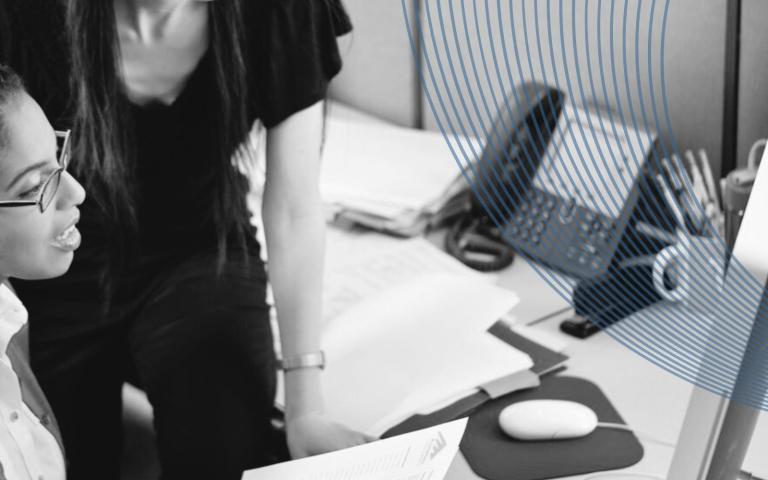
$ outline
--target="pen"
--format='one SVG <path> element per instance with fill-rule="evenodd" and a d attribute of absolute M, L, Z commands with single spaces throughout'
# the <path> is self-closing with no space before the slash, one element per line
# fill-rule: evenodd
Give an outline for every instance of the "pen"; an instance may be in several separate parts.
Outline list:
<path fill-rule="evenodd" d="M 702 163 L 704 173 L 704 177 L 712 200 L 718 212 L 720 212 L 721 208 L 720 203 L 715 184 L 714 178 L 709 161 L 708 156 L 705 149 L 700 149 L 699 153 Z"/>
<path fill-rule="evenodd" d="M 662 158 L 662 166 L 666 173 L 672 184 L 673 191 L 677 193 L 683 189 L 684 185 L 681 177 L 679 173 L 678 167 L 681 163 L 680 157 L 676 154 L 672 154 L 672 162 L 667 158 Z"/>
<path fill-rule="evenodd" d="M 695 230 L 699 231 L 702 227 L 704 223 L 704 217 L 690 190 L 686 186 L 682 176 L 688 176 L 685 172 L 683 163 L 680 157 L 674 153 L 672 163 L 667 159 L 663 159 L 662 163 L 673 185 L 673 190 L 676 198 L 682 202 L 682 207 Z"/>
<path fill-rule="evenodd" d="M 702 174 L 694 155 L 690 150 L 685 153 L 689 162 L 691 170 L 691 174 L 693 182 L 694 192 L 703 205 L 710 201 L 708 192 L 705 186 Z"/>
<path fill-rule="evenodd" d="M 661 174 L 656 174 L 655 179 L 664 196 L 669 208 L 673 215 L 678 227 L 686 231 L 686 223 L 682 213 L 679 210 L 680 207 L 675 200 L 673 195 Z"/>

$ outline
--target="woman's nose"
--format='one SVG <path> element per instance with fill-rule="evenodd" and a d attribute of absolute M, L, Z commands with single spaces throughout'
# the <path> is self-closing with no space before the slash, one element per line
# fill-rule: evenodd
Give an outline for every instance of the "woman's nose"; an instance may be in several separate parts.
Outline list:
<path fill-rule="evenodd" d="M 61 182 L 59 189 L 57 203 L 59 207 L 63 209 L 82 204 L 85 198 L 86 194 L 84 189 L 80 183 L 65 170 L 62 174 Z"/>

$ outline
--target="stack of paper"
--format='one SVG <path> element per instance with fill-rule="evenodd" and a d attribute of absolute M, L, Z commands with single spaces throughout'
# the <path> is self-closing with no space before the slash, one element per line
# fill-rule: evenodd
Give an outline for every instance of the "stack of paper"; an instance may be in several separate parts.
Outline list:
<path fill-rule="evenodd" d="M 327 358 L 327 366 L 323 373 L 324 398 L 327 412 L 332 418 L 358 430 L 376 435 L 411 414 L 441 403 L 462 393 L 471 393 L 478 386 L 492 380 L 530 368 L 531 358 L 485 331 L 519 302 L 516 293 L 493 284 L 494 277 L 471 270 L 422 238 L 398 239 L 368 232 L 352 233 L 330 229 L 329 233 L 324 297 L 325 323 L 322 342 Z M 278 404 L 284 404 L 282 383 L 278 390 Z"/>
<path fill-rule="evenodd" d="M 320 184 L 323 200 L 333 214 L 344 220 L 349 220 L 377 229 L 408 236 L 422 233 L 435 215 L 444 210 L 457 193 L 465 189 L 465 182 L 442 133 L 404 128 L 383 124 L 365 123 L 331 116 L 327 123 Z M 451 137 L 451 144 L 474 157 L 480 150 L 479 142 L 471 139 Z"/>

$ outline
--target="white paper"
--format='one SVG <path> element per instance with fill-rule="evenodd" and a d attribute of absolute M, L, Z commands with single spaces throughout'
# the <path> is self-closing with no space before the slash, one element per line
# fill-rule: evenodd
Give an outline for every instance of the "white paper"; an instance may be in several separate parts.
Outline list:
<path fill-rule="evenodd" d="M 323 293 L 323 317 L 326 325 L 346 310 L 372 296 L 422 275 L 441 273 L 450 273 L 490 281 L 493 277 L 482 275 L 470 269 L 426 240 L 419 237 L 405 240 L 375 235 L 357 235 L 351 237 L 336 233 L 329 239 Z"/>
<path fill-rule="evenodd" d="M 328 363 L 323 375 L 323 385 L 327 412 L 331 417 L 359 431 L 378 434 L 384 420 L 401 418 L 425 405 L 429 405 L 497 378 L 532 367 L 531 358 L 485 331 L 519 301 L 515 294 L 473 277 L 447 274 L 433 274 L 419 276 L 388 289 L 347 310 L 327 327 L 323 341 Z"/>
<path fill-rule="evenodd" d="M 339 451 L 275 465 L 245 472 L 243 476 L 243 480 L 401 480 L 440 480 L 444 478 L 456 454 L 467 423 L 466 418 L 434 427 Z"/>
<path fill-rule="evenodd" d="M 439 133 L 384 125 L 373 125 L 330 117 L 327 122 L 327 135 L 324 148 L 320 182 L 322 195 L 325 202 L 343 204 L 348 199 L 359 202 L 375 203 L 380 201 L 386 208 L 419 210 L 442 195 L 460 173 L 443 135 Z M 480 142 L 456 137 L 451 141 L 468 152 L 480 152 Z"/>
<path fill-rule="evenodd" d="M 397 204 L 392 204 L 388 202 L 379 200 L 372 200 L 368 198 L 358 198 L 353 195 L 348 195 L 336 197 L 330 194 L 324 196 L 324 205 L 334 206 L 340 211 L 358 211 L 378 217 L 383 221 L 396 219 L 413 212 L 419 212 L 401 206 Z"/>
<path fill-rule="evenodd" d="M 363 428 L 375 435 L 418 410 L 457 395 L 467 394 L 485 381 L 530 367 L 530 358 L 484 331 L 516 305 L 518 298 L 513 292 L 493 285 L 495 276 L 471 270 L 423 238 L 399 239 L 373 233 L 347 232 L 329 228 L 323 301 L 325 322 L 323 344 L 329 363 L 322 380 L 327 384 L 325 403 L 338 421 Z M 361 384 L 366 394 L 357 401 L 351 403 L 349 383 L 356 382 L 355 374 L 370 378 L 369 371 L 400 377 L 400 383 L 388 382 L 388 392 L 381 392 L 373 377 Z M 389 351 L 382 351 L 381 346 L 367 347 L 377 339 L 388 339 Z M 280 380 L 278 387 L 277 403 L 283 405 L 284 388 Z M 423 364 L 424 369 L 412 369 L 408 362 Z M 386 303 L 386 310 L 379 306 Z"/>

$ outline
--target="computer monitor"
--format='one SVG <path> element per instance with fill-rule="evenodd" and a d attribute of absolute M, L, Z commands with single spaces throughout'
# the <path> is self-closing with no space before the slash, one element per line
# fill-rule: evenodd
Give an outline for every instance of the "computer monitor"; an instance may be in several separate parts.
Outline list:
<path fill-rule="evenodd" d="M 668 480 L 735 480 L 743 477 L 739 475 L 760 410 L 737 400 L 732 400 L 695 386 L 688 408 L 671 467 L 667 476 Z M 759 169 L 733 250 L 726 281 L 729 275 L 744 274 L 744 268 L 763 285 L 768 285 L 768 250 L 765 245 L 768 238 L 768 223 L 766 217 L 768 208 L 768 150 L 763 157 L 763 167 Z M 748 370 L 749 374 L 740 376 L 735 383 L 734 392 L 738 392 L 740 388 L 753 387 L 755 383 L 765 385 L 766 379 L 753 377 L 756 370 L 761 375 L 768 363 L 768 351 L 765 347 L 766 315 L 768 308 L 768 299 L 763 288 L 763 295 L 757 294 L 749 310 L 755 312 L 755 322 L 745 348 L 745 352 L 759 352 L 760 358 L 750 357 L 749 362 L 760 362 L 759 368 L 750 368 L 756 365 L 742 363 L 741 372 Z M 717 342 L 717 332 L 715 327 L 711 333 L 712 343 Z M 734 268 L 735 262 L 740 262 L 740 268 Z M 764 343 L 759 349 L 758 342 Z"/>

